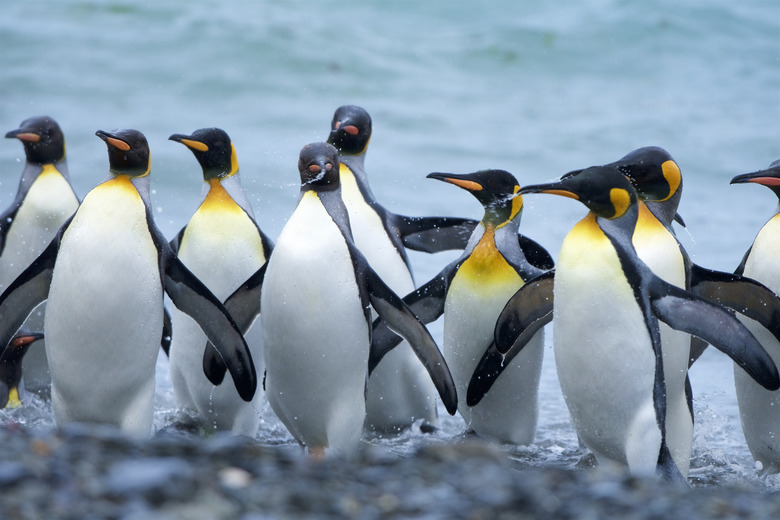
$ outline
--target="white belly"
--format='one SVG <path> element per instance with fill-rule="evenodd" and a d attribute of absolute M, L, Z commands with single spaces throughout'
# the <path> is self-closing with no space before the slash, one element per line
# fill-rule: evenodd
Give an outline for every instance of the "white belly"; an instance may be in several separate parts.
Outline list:
<path fill-rule="evenodd" d="M 0 292 L 22 272 L 43 250 L 50 242 L 63 223 L 74 213 L 78 206 L 78 201 L 69 184 L 52 166 L 48 165 L 47 169 L 42 172 L 30 188 L 14 219 L 6 237 L 6 241 L 0 262 Z"/>
<path fill-rule="evenodd" d="M 505 280 L 500 275 L 492 280 L 472 279 L 459 273 L 454 279 L 445 303 L 443 353 L 453 375 L 459 398 L 458 410 L 468 426 L 480 435 L 515 444 L 527 444 L 533 441 L 538 417 L 538 387 L 541 370 L 543 351 L 543 331 L 538 332 L 504 371 L 491 389 L 475 407 L 466 406 L 465 398 L 469 382 L 478 363 L 493 339 L 496 320 L 508 300 L 522 286 L 522 280 L 516 274 Z"/>
<path fill-rule="evenodd" d="M 297 440 L 309 448 L 326 447 L 337 451 L 354 449 L 359 441 L 365 414 L 364 394 L 369 346 L 369 331 L 360 301 L 354 271 L 344 239 L 314 193 L 308 193 L 301 201 L 279 237 L 267 268 L 261 299 L 261 324 L 264 341 L 266 372 L 266 395 L 274 411 Z"/>
<path fill-rule="evenodd" d="M 661 336 L 667 400 L 666 428 L 667 442 L 671 454 L 682 474 L 687 477 L 692 446 L 693 422 L 685 395 L 685 384 L 690 354 L 690 335 L 673 329 L 664 323 L 659 323 Z M 679 245 L 674 237 L 643 205 L 640 210 L 640 215 L 633 239 L 633 243 L 639 256 L 658 277 L 671 284 L 685 289 L 685 267 Z"/>
<path fill-rule="evenodd" d="M 101 422 L 121 426 L 125 431 L 139 435 L 149 435 L 152 420 L 155 368 L 162 327 L 162 291 L 158 265 L 158 255 L 148 230 L 143 203 L 135 190 L 122 186 L 108 186 L 107 182 L 89 194 L 64 236 L 53 274 L 45 322 L 46 350 L 51 369 L 53 406 L 58 424 L 76 421 Z"/>
<path fill-rule="evenodd" d="M 599 232 L 575 228 L 564 241 L 557 266 L 555 279 L 554 348 L 559 380 L 575 429 L 582 440 L 599 459 L 609 459 L 628 464 L 632 471 L 654 472 L 662 436 L 656 424 L 652 398 L 654 383 L 655 360 L 644 319 L 635 301 L 632 289 L 624 280 L 616 253 Z"/>
<path fill-rule="evenodd" d="M 780 390 L 768 391 L 753 381 L 742 369 L 735 365 L 734 372 L 736 391 L 743 430 L 748 445 L 754 458 L 762 463 L 764 470 L 774 473 L 780 472 Z M 758 234 L 745 265 L 744 274 L 762 283 L 776 293 L 780 295 L 780 214 L 772 218 Z M 775 364 L 780 368 L 780 342 L 763 327 L 753 321 L 740 317 L 771 356 Z"/>
<path fill-rule="evenodd" d="M 198 211 L 190 221 L 179 249 L 179 258 L 222 302 L 266 262 L 261 239 L 254 224 L 238 205 L 223 211 Z M 263 399 L 262 387 L 258 389 L 251 403 L 244 402 L 230 383 L 214 387 L 205 376 L 202 367 L 203 353 L 207 340 L 200 326 L 190 317 L 174 307 L 172 311 L 173 334 L 170 352 L 170 370 L 177 406 L 196 410 L 205 420 L 207 427 L 230 430 L 237 434 L 255 436 L 259 423 L 258 409 Z M 258 375 L 264 371 L 262 341 L 258 326 L 253 326 L 246 336 Z"/>
<path fill-rule="evenodd" d="M 386 355 L 371 375 L 366 396 L 366 426 L 371 429 L 390 430 L 406 427 L 419 418 L 433 425 L 439 424 L 436 412 L 436 390 L 427 372 L 406 341 L 402 342 Z M 377 213 L 365 202 L 351 173 L 342 173 L 342 197 L 348 210 L 354 242 L 372 267 L 387 285 L 402 298 L 414 290 L 414 282 L 407 265 L 391 241 Z"/>

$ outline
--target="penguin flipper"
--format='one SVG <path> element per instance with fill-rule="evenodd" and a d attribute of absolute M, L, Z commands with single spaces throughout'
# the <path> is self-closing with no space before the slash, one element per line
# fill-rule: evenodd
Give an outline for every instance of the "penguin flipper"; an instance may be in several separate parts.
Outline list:
<path fill-rule="evenodd" d="M 387 323 L 388 327 L 403 337 L 410 345 L 428 372 L 448 412 L 453 416 L 457 410 L 457 393 L 453 379 L 447 364 L 438 347 L 427 329 L 412 311 L 381 279 L 372 269 L 366 268 L 366 276 L 369 301 L 379 316 Z"/>
<path fill-rule="evenodd" d="M 4 350 L 30 314 L 39 304 L 48 298 L 55 263 L 62 233 L 67 224 L 60 231 L 41 254 L 9 285 L 0 297 L 0 349 Z"/>
<path fill-rule="evenodd" d="M 0 213 L 0 256 L 3 252 L 7 234 L 20 207 L 23 199 L 19 194 L 9 208 Z"/>
<path fill-rule="evenodd" d="M 756 321 L 767 329 L 780 341 L 780 298 L 771 290 L 759 282 L 741 275 L 715 271 L 691 264 L 691 289 L 695 294 L 716 302 Z"/>
<path fill-rule="evenodd" d="M 184 234 L 186 229 L 185 225 L 169 243 L 169 245 L 174 253 L 178 255 L 179 248 Z"/>
<path fill-rule="evenodd" d="M 222 304 L 200 280 L 191 273 L 171 250 L 167 249 L 169 254 L 165 255 L 163 267 L 164 278 L 163 283 L 165 290 L 177 308 L 191 316 L 198 324 L 219 353 L 222 362 L 230 372 L 239 395 L 247 402 L 251 401 L 257 386 L 257 378 L 251 354 L 239 329 Z"/>
<path fill-rule="evenodd" d="M 170 313 L 164 305 L 163 310 L 163 327 L 161 339 L 161 347 L 167 357 L 171 356 L 169 352 L 172 339 L 172 319 Z"/>
<path fill-rule="evenodd" d="M 507 366 L 508 362 L 504 355 L 499 352 L 494 342 L 492 342 L 478 363 L 468 385 L 466 404 L 471 407 L 476 406 L 488 392 L 504 369 Z M 517 349 L 513 356 L 517 354 L 520 349 Z"/>
<path fill-rule="evenodd" d="M 224 304 L 225 308 L 237 325 L 242 334 L 246 334 L 260 312 L 260 295 L 265 274 L 268 263 L 266 262 L 248 279 L 227 298 Z M 204 373 L 208 375 L 209 380 L 216 385 L 221 384 L 227 368 L 222 361 L 219 353 L 209 341 L 204 351 L 203 364 Z"/>
<path fill-rule="evenodd" d="M 554 268 L 554 260 L 547 250 L 537 242 L 522 234 L 518 234 L 518 242 L 528 262 L 533 266 L 543 270 L 550 270 Z"/>
<path fill-rule="evenodd" d="M 650 301 L 653 311 L 660 320 L 675 329 L 697 336 L 728 355 L 759 384 L 770 391 L 780 388 L 780 377 L 776 366 L 766 351 L 750 332 L 728 310 L 701 297 L 683 290 L 654 277 L 649 283 Z"/>
<path fill-rule="evenodd" d="M 436 276 L 428 282 L 403 298 L 403 302 L 408 305 L 412 312 L 421 322 L 426 324 L 436 320 L 443 314 L 447 290 L 450 282 L 459 265 L 457 261 L 449 265 Z M 388 352 L 402 341 L 401 337 L 390 329 L 385 321 L 380 317 L 373 322 L 372 342 L 369 360 L 369 376 L 384 356 Z"/>
<path fill-rule="evenodd" d="M 553 314 L 553 302 L 554 270 L 550 270 L 528 281 L 509 299 L 497 320 L 494 335 L 496 348 L 499 353 L 506 354 L 511 350 L 517 349 L 517 354 L 533 336 L 540 329 L 552 320 Z"/>
<path fill-rule="evenodd" d="M 450 250 L 457 250 L 465 248 L 474 229 L 478 223 L 476 220 L 453 217 L 414 217 L 395 215 L 394 221 L 405 247 L 417 251 L 429 253 L 435 253 Z"/>

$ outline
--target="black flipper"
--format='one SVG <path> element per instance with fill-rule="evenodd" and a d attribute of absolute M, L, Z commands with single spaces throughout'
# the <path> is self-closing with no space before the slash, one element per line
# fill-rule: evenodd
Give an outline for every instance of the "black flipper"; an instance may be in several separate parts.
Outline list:
<path fill-rule="evenodd" d="M 48 298 L 54 268 L 62 234 L 70 222 L 70 219 L 62 228 L 46 248 L 6 289 L 0 297 L 0 349 L 4 350 L 16 333 L 20 329 L 31 312 L 42 302 Z"/>
<path fill-rule="evenodd" d="M 553 300 L 554 270 L 549 270 L 525 283 L 508 301 L 497 320 L 494 335 L 496 348 L 501 354 L 506 354 L 511 350 L 518 349 L 516 355 L 535 333 L 551 321 L 553 316 Z"/>
<path fill-rule="evenodd" d="M 0 214 L 0 256 L 3 253 L 7 234 L 20 207 L 23 201 L 23 193 L 18 193 L 16 198 L 10 206 Z"/>
<path fill-rule="evenodd" d="M 204 284 L 187 269 L 169 247 L 163 251 L 162 268 L 164 274 L 163 287 L 175 305 L 195 320 L 218 351 L 224 364 L 230 372 L 239 395 L 247 402 L 252 400 L 257 386 L 257 379 L 254 365 L 247 345 L 238 327 L 219 301 Z M 206 373 L 207 377 L 212 380 L 210 374 Z"/>
<path fill-rule="evenodd" d="M 174 253 L 178 255 L 179 248 L 184 234 L 186 229 L 185 225 L 169 243 L 169 247 L 170 246 Z"/>
<path fill-rule="evenodd" d="M 242 334 L 246 334 L 260 312 L 260 299 L 263 282 L 268 262 L 266 262 L 245 282 L 226 299 L 224 306 L 239 328 Z M 204 351 L 203 368 L 209 379 L 215 385 L 221 384 L 227 369 L 217 351 L 209 341 Z"/>
<path fill-rule="evenodd" d="M 661 446 L 656 468 L 656 472 L 660 478 L 668 482 L 687 486 L 687 480 L 682 474 L 672 457 L 667 445 L 664 440 Z"/>
<path fill-rule="evenodd" d="M 471 407 L 476 406 L 487 393 L 493 385 L 508 363 L 504 355 L 499 352 L 496 347 L 494 342 L 492 342 L 480 360 L 470 380 L 467 392 L 467 396 L 466 404 Z M 514 357 L 520 349 L 512 355 Z"/>
<path fill-rule="evenodd" d="M 462 260 L 458 260 L 450 264 L 431 280 L 419 288 L 403 298 L 404 302 L 421 322 L 426 324 L 435 321 L 443 314 L 446 296 L 449 285 Z M 390 329 L 380 316 L 373 322 L 372 342 L 369 360 L 369 376 L 384 356 L 388 352 L 402 341 L 401 337 Z"/>
<path fill-rule="evenodd" d="M 656 277 L 649 282 L 649 290 L 652 309 L 658 318 L 673 328 L 699 337 L 726 354 L 753 378 L 759 384 L 770 391 L 780 388 L 780 379 L 777 368 L 771 358 L 751 333 L 726 309 L 705 299 L 664 282 Z"/>
<path fill-rule="evenodd" d="M 161 347 L 165 354 L 169 357 L 170 353 L 169 352 L 172 339 L 172 321 L 170 313 L 166 307 L 163 307 L 163 329 L 161 339 Z"/>
<path fill-rule="evenodd" d="M 369 300 L 373 308 L 391 330 L 395 331 L 407 341 L 428 372 L 448 412 L 453 416 L 457 410 L 457 391 L 447 364 L 438 347 L 427 329 L 412 311 L 381 279 L 370 267 L 364 270 Z"/>
<path fill-rule="evenodd" d="M 464 249 L 478 221 L 470 219 L 450 217 L 411 217 L 399 215 L 394 215 L 394 221 L 400 233 L 404 246 L 413 250 L 429 253 L 435 253 L 450 250 Z"/>
<path fill-rule="evenodd" d="M 709 270 L 694 264 L 691 267 L 691 288 L 692 292 L 709 300 L 714 301 L 754 320 L 766 328 L 780 341 L 780 299 L 775 293 L 759 282 L 745 276 Z"/>
<path fill-rule="evenodd" d="M 738 266 L 735 271 L 735 274 L 739 275 L 743 275 L 746 262 L 752 250 L 752 244 L 751 246 L 743 256 L 742 260 Z"/>
<path fill-rule="evenodd" d="M 552 257 L 546 249 L 538 243 L 531 239 L 521 234 L 518 234 L 518 241 L 521 248 L 527 261 L 533 266 L 546 271 L 554 268 L 554 261 Z"/>

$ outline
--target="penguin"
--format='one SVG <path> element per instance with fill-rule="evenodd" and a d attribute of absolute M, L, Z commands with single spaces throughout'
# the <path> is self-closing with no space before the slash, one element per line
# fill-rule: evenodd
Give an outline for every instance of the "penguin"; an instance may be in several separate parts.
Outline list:
<path fill-rule="evenodd" d="M 677 417 L 670 416 L 670 403 L 685 402 L 683 380 L 687 374 L 687 361 L 684 356 L 668 355 L 661 339 L 660 320 L 674 329 L 698 336 L 726 353 L 764 387 L 776 390 L 780 385 L 780 377 L 771 358 L 746 328 L 723 307 L 665 281 L 653 273 L 639 257 L 632 240 L 640 213 L 636 191 L 626 177 L 612 167 L 591 167 L 551 183 L 527 186 L 518 193 L 550 193 L 574 198 L 587 206 L 589 212 L 564 239 L 555 271 L 553 332 L 555 357 L 561 389 L 575 429 L 582 442 L 594 453 L 598 461 L 613 461 L 626 465 L 633 474 L 657 473 L 666 480 L 686 482 L 692 441 L 685 428 L 676 428 Z"/>
<path fill-rule="evenodd" d="M 312 143 L 301 148 L 298 165 L 301 181 L 301 189 L 298 204 L 278 237 L 269 261 L 228 298 L 224 305 L 243 329 L 259 312 L 264 347 L 266 396 L 272 409 L 294 438 L 312 454 L 338 453 L 347 455 L 354 452 L 361 438 L 366 412 L 366 389 L 371 341 L 371 308 L 410 344 L 428 372 L 448 412 L 454 414 L 457 408 L 457 394 L 449 369 L 436 344 L 425 327 L 395 293 L 384 283 L 352 241 L 349 216 L 341 196 L 338 152 L 328 143 Z M 249 310 L 253 301 L 256 309 Z"/>
<path fill-rule="evenodd" d="M 365 158 L 372 133 L 372 120 L 367 111 L 360 106 L 346 105 L 334 111 L 328 142 L 339 150 L 342 197 L 349 213 L 354 242 L 383 280 L 398 294 L 405 295 L 414 290 L 415 286 L 406 248 L 430 253 L 464 248 L 477 222 L 470 219 L 446 217 L 409 217 L 392 213 L 377 201 L 370 187 L 365 167 Z M 372 373 L 369 383 L 366 425 L 367 429 L 383 432 L 395 431 L 408 426 L 417 419 L 422 419 L 428 427 L 437 426 L 438 420 L 434 403 L 435 393 L 429 379 L 408 345 L 402 344 L 391 351 L 383 361 Z M 533 253 L 533 258 L 542 263 L 552 265 L 552 258 L 540 245 L 520 235 L 517 240 Z M 399 375 L 405 383 L 399 385 Z"/>
<path fill-rule="evenodd" d="M 640 258 L 662 279 L 718 303 L 755 320 L 780 338 L 780 299 L 762 284 L 745 276 L 707 269 L 692 262 L 689 255 L 677 238 L 672 225 L 674 221 L 685 224 L 677 212 L 682 190 L 682 175 L 679 167 L 670 154 L 661 147 L 649 146 L 632 151 L 617 161 L 604 165 L 603 168 L 614 168 L 627 177 L 637 191 L 639 214 L 632 241 Z M 498 377 L 508 361 L 523 349 L 523 340 L 552 319 L 554 273 L 550 272 L 532 283 L 527 284 L 510 300 L 497 321 L 496 332 L 496 348 L 486 351 L 475 372 L 467 397 L 467 403 L 478 402 Z M 689 366 L 700 356 L 707 344 L 699 338 L 691 337 Z M 683 335 L 661 324 L 665 344 L 683 341 Z M 689 382 L 686 382 L 687 397 L 691 428 L 693 419 L 692 394 Z M 574 176 L 583 170 L 575 170 L 563 176 Z M 524 331 L 523 338 L 517 338 L 516 331 Z"/>
<path fill-rule="evenodd" d="M 77 210 L 80 201 L 71 184 L 67 161 L 64 135 L 58 123 L 50 116 L 36 116 L 24 120 L 18 128 L 5 134 L 6 138 L 17 138 L 24 147 L 26 160 L 16 196 L 11 205 L 0 213 L 0 293 L 46 248 L 62 224 Z M 50 375 L 43 341 L 39 341 L 25 356 L 23 362 L 26 390 L 46 395 L 50 387 Z M 44 304 L 28 320 L 27 326 L 34 330 L 43 329 Z"/>
<path fill-rule="evenodd" d="M 135 130 L 101 131 L 95 134 L 107 144 L 110 169 L 108 178 L 89 192 L 73 217 L 63 225 L 47 248 L 14 280 L 0 297 L 0 344 L 7 345 L 34 307 L 44 300 L 48 300 L 44 329 L 52 379 L 52 404 L 56 423 L 61 426 L 73 422 L 95 422 L 114 425 L 131 436 L 149 436 L 152 427 L 156 361 L 163 321 L 163 290 L 175 305 L 195 318 L 218 349 L 242 398 L 250 401 L 256 389 L 256 377 L 250 353 L 239 330 L 220 302 L 178 259 L 153 221 L 150 205 L 150 167 L 148 143 L 143 134 Z"/>
<path fill-rule="evenodd" d="M 22 405 L 22 361 L 30 346 L 35 342 L 43 338 L 43 332 L 32 332 L 23 328 L 13 338 L 0 358 L 0 408 L 16 408 Z"/>
<path fill-rule="evenodd" d="M 204 184 L 201 203 L 189 222 L 170 243 L 184 265 L 210 289 L 219 300 L 223 301 L 267 261 L 272 249 L 272 242 L 256 223 L 251 206 L 242 188 L 235 146 L 226 132 L 218 128 L 203 128 L 189 135 L 175 134 L 168 138 L 184 145 L 193 153 L 201 166 Z M 172 318 L 177 333 L 172 337 L 169 354 L 171 379 L 177 407 L 197 412 L 207 427 L 252 437 L 256 435 L 260 421 L 258 410 L 262 404 L 263 392 L 257 391 L 251 402 L 245 402 L 228 386 L 214 387 L 204 375 L 202 367 L 206 337 L 197 322 L 181 311 L 174 308 Z M 245 333 L 257 372 L 262 373 L 262 344 L 258 326 Z"/>
<path fill-rule="evenodd" d="M 450 183 L 471 193 L 484 207 L 484 217 L 473 233 L 462 255 L 446 267 L 430 281 L 403 299 L 426 324 L 444 315 L 444 335 L 442 351 L 452 371 L 459 396 L 464 394 L 479 359 L 493 341 L 496 318 L 510 297 L 528 280 L 542 274 L 542 270 L 532 265 L 526 258 L 516 239 L 523 205 L 519 184 L 512 174 L 503 170 L 484 170 L 468 174 L 431 173 L 426 177 Z M 544 332 L 540 330 L 505 370 L 505 374 L 490 393 L 478 405 L 472 407 L 461 401 L 458 409 L 468 428 L 483 437 L 506 443 L 529 444 L 533 440 L 538 418 L 538 387 L 542 365 Z M 375 350 L 380 353 L 395 342 L 388 329 L 380 322 L 375 325 Z"/>
<path fill-rule="evenodd" d="M 780 473 L 780 391 L 769 391 L 756 384 L 735 367 L 734 374 L 736 393 L 742 427 L 748 446 L 754 459 L 762 464 L 761 474 Z M 737 269 L 737 274 L 743 274 L 765 284 L 771 291 L 780 294 L 780 210 L 780 160 L 773 162 L 768 169 L 736 176 L 731 180 L 731 184 L 754 183 L 769 187 L 778 198 L 778 205 L 773 215 L 761 229 Z M 746 321 L 746 325 L 768 351 L 776 364 L 780 364 L 780 341 L 768 333 L 765 328 Z"/>

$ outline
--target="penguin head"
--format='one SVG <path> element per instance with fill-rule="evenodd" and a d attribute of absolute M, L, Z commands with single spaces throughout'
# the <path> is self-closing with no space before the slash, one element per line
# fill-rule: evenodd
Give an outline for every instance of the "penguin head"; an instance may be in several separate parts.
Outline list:
<path fill-rule="evenodd" d="M 18 364 L 22 359 L 31 345 L 36 341 L 44 337 L 43 332 L 33 332 L 23 328 L 18 331 L 14 336 L 0 356 L 0 365 L 11 365 Z"/>
<path fill-rule="evenodd" d="M 150 152 L 147 140 L 141 132 L 131 129 L 121 129 L 108 132 L 99 129 L 96 133 L 107 145 L 111 173 L 115 175 L 125 175 L 131 177 L 142 177 L 150 173 Z"/>
<path fill-rule="evenodd" d="M 332 120 L 330 133 L 327 142 L 337 148 L 339 153 L 355 155 L 360 154 L 365 152 L 372 134 L 372 123 L 371 118 L 367 111 L 361 107 L 353 105 L 346 105 L 338 108 L 335 112 Z"/>
<path fill-rule="evenodd" d="M 298 165 L 301 181 L 301 189 L 305 191 L 309 190 L 318 191 L 331 191 L 339 189 L 340 185 L 339 178 L 339 170 L 340 164 L 336 148 L 329 144 L 320 142 L 309 144 L 303 147 L 300 153 Z"/>
<path fill-rule="evenodd" d="M 217 128 L 203 128 L 195 131 L 192 135 L 176 134 L 171 135 L 169 139 L 183 144 L 191 150 L 202 167 L 204 180 L 219 179 L 228 177 L 236 173 L 239 168 L 235 148 L 228 135 L 224 130 Z"/>
<path fill-rule="evenodd" d="M 566 174 L 558 181 L 542 184 L 525 186 L 519 190 L 520 194 L 531 193 L 548 193 L 572 198 L 581 202 L 592 212 L 597 216 L 611 220 L 619 218 L 628 213 L 629 209 L 636 206 L 637 200 L 636 191 L 627 178 L 614 168 L 606 166 L 597 166 Z"/>
<path fill-rule="evenodd" d="M 466 174 L 434 173 L 428 174 L 427 178 L 437 179 L 452 184 L 468 191 L 485 207 L 484 223 L 499 226 L 515 218 L 522 212 L 523 200 L 520 194 L 520 187 L 515 177 L 510 173 L 504 170 L 483 170 L 472 173 Z"/>
<path fill-rule="evenodd" d="M 64 159 L 66 154 L 64 136 L 63 132 L 57 122 L 49 116 L 37 116 L 26 119 L 18 129 L 6 133 L 5 138 L 18 138 L 23 144 L 28 162 L 36 164 L 50 164 Z"/>
<path fill-rule="evenodd" d="M 751 173 L 743 174 L 736 176 L 731 180 L 730 184 L 747 183 L 756 183 L 766 186 L 772 190 L 780 200 L 780 160 L 772 162 L 768 169 L 756 171 Z"/>
<path fill-rule="evenodd" d="M 669 153 L 661 147 L 651 147 L 640 148 L 631 152 L 619 160 L 606 166 L 611 166 L 616 168 L 630 180 L 637 192 L 639 198 L 646 201 L 665 202 L 681 191 L 682 185 L 681 170 Z"/>

